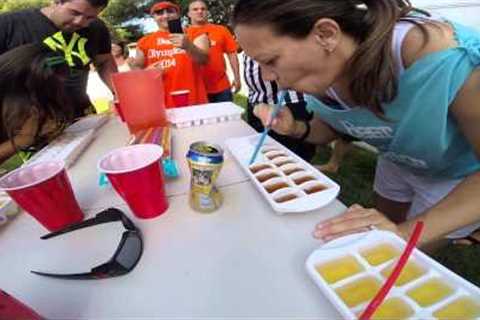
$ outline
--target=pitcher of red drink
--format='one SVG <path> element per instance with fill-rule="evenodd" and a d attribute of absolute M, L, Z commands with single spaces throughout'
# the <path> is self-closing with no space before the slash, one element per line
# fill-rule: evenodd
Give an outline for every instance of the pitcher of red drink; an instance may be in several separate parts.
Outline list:
<path fill-rule="evenodd" d="M 119 108 L 118 112 L 126 123 L 131 134 L 150 127 L 159 127 L 167 125 L 167 119 L 165 109 L 165 103 L 164 90 L 161 71 L 153 69 L 148 70 L 137 70 L 113 74 L 112 79 L 118 101 L 116 106 Z"/>

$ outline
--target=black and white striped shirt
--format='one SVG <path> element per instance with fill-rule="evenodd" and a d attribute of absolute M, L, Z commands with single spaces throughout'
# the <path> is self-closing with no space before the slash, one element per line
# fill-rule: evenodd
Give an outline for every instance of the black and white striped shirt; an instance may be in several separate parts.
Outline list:
<path fill-rule="evenodd" d="M 277 103 L 278 98 L 277 98 L 279 89 L 277 83 L 273 81 L 265 81 L 261 75 L 261 68 L 257 62 L 244 53 L 243 52 L 244 75 L 244 79 L 249 89 L 248 101 L 251 105 L 255 105 L 261 103 L 271 104 L 272 105 Z M 292 103 L 297 103 L 304 102 L 304 94 L 295 91 L 288 90 L 284 101 L 289 104 Z"/>

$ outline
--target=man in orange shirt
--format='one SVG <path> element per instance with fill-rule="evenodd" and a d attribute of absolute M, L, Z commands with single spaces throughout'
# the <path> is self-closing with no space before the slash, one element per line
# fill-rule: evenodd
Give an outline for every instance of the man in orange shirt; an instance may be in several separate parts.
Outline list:
<path fill-rule="evenodd" d="M 208 60 L 209 41 L 207 36 L 200 33 L 193 37 L 182 34 L 170 34 L 168 27 L 168 21 L 178 19 L 180 14 L 180 7 L 176 4 L 170 1 L 161 1 L 153 5 L 150 10 L 150 13 L 158 25 L 158 31 L 143 37 L 138 41 L 136 56 L 131 63 L 132 67 L 137 68 L 157 68 L 162 70 L 165 96 L 166 107 L 171 108 L 176 107 L 171 95 L 171 92 L 189 90 L 189 100 L 188 105 L 194 105 L 208 102 L 204 81 L 200 69 L 200 64 L 205 64 Z"/>
<path fill-rule="evenodd" d="M 210 41 L 209 58 L 208 64 L 202 67 L 209 100 L 210 102 L 233 101 L 231 87 L 234 87 L 235 93 L 239 91 L 241 87 L 239 68 L 239 63 L 237 55 L 238 46 L 229 30 L 223 26 L 209 23 L 207 19 L 208 13 L 208 9 L 204 0 L 191 0 L 188 9 L 188 15 L 191 20 L 191 26 L 187 29 L 187 33 L 193 36 L 206 33 Z M 234 76 L 234 80 L 231 85 L 226 73 L 226 67 L 224 57 L 224 53 L 226 53 Z"/>

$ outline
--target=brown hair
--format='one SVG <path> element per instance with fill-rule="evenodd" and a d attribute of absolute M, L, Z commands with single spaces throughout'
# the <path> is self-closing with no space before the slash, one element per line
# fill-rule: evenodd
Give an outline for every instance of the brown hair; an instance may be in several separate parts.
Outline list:
<path fill-rule="evenodd" d="M 397 96 L 397 82 L 395 66 L 392 54 L 392 34 L 396 21 L 414 11 L 420 11 L 412 7 L 410 0 L 263 0 L 239 0 L 236 4 L 233 12 L 232 21 L 234 25 L 244 24 L 257 25 L 270 25 L 277 34 L 285 35 L 297 38 L 303 38 L 308 35 L 316 22 L 321 18 L 330 18 L 336 21 L 344 32 L 352 37 L 359 45 L 356 51 L 349 62 L 346 71 L 350 79 L 349 88 L 355 103 L 368 108 L 377 114 L 383 114 L 382 104 L 390 102 Z"/>
<path fill-rule="evenodd" d="M 28 44 L 20 46 L 0 55 L 0 109 L 1 131 L 2 141 L 6 138 L 13 142 L 13 138 L 31 116 L 38 116 L 38 127 L 35 136 L 35 142 L 40 142 L 41 138 L 39 133 L 48 119 L 52 120 L 56 123 L 56 127 L 60 129 L 73 119 L 74 113 L 73 107 L 66 102 L 64 87 L 60 77 L 66 77 L 70 71 L 66 62 L 60 63 L 64 58 L 55 54 L 43 44 Z"/>

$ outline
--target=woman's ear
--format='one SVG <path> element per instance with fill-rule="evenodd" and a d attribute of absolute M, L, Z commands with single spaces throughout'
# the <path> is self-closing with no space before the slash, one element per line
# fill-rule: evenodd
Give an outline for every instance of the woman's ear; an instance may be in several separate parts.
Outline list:
<path fill-rule="evenodd" d="M 340 27 L 336 21 L 332 19 L 328 18 L 323 18 L 318 20 L 317 20 L 312 29 L 313 35 L 315 37 L 315 41 L 327 52 L 330 53 L 334 52 L 338 45 L 341 33 Z"/>

